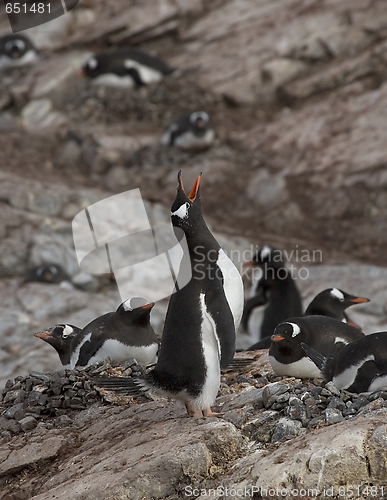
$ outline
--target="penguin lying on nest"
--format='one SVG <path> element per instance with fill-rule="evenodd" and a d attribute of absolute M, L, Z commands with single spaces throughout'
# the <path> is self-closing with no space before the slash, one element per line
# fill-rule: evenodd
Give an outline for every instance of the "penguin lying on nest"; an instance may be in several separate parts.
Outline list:
<path fill-rule="evenodd" d="M 211 408 L 215 401 L 220 385 L 220 368 L 226 368 L 233 358 L 235 351 L 236 330 L 240 322 L 243 309 L 243 286 L 241 276 L 209 230 L 202 216 L 200 193 L 201 176 L 198 176 L 188 196 L 183 187 L 181 172 L 179 172 L 177 194 L 171 209 L 171 217 L 175 234 L 183 230 L 186 239 L 189 254 L 192 277 L 188 284 L 174 293 L 169 301 L 157 363 L 152 371 L 140 378 L 97 378 L 93 380 L 96 385 L 109 389 L 120 390 L 134 394 L 144 390 L 154 389 L 163 394 L 184 402 L 190 416 L 213 416 Z M 184 265 L 188 261 L 183 257 L 179 272 L 185 272 Z"/>
<path fill-rule="evenodd" d="M 326 382 L 332 381 L 338 389 L 344 389 L 355 393 L 376 391 L 376 390 L 387 387 L 387 332 L 376 332 L 354 341 L 345 346 L 336 354 L 327 356 L 321 353 L 318 349 L 314 349 L 306 343 L 301 343 L 303 350 L 321 372 Z"/>

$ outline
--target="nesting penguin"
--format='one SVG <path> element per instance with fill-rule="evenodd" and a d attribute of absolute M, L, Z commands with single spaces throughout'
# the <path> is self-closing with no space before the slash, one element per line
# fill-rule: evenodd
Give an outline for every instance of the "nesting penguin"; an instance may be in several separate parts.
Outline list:
<path fill-rule="evenodd" d="M 250 333 L 251 337 L 259 341 L 250 346 L 247 350 L 270 348 L 271 337 L 276 326 L 285 319 L 302 315 L 302 306 L 301 297 L 294 279 L 287 269 L 280 250 L 264 245 L 257 253 L 254 259 L 245 266 L 253 266 L 253 281 L 250 298 L 246 300 L 242 320 L 242 326 L 245 331 Z M 256 270 L 259 270 L 259 279 L 254 279 Z"/>
<path fill-rule="evenodd" d="M 71 348 L 71 344 L 73 340 L 81 331 L 81 329 L 73 325 L 65 324 L 58 324 L 46 330 L 34 334 L 34 336 L 43 340 L 55 348 L 62 364 L 65 368 L 70 368 Z"/>
<path fill-rule="evenodd" d="M 232 359 L 235 351 L 235 339 L 243 308 L 243 286 L 241 276 L 209 230 L 202 215 L 200 193 L 201 176 L 197 177 L 191 192 L 187 195 L 183 186 L 181 172 L 179 172 L 177 194 L 171 209 L 171 219 L 176 235 L 182 230 L 186 239 L 189 254 L 192 277 L 187 285 L 177 290 L 170 298 L 164 326 L 158 360 L 153 370 L 141 378 L 117 378 L 97 379 L 96 383 L 107 388 L 134 391 L 140 386 L 143 390 L 155 389 L 175 399 L 183 401 L 190 416 L 209 416 L 220 386 L 220 369 L 227 366 Z M 181 264 L 179 274 L 186 271 Z"/>
<path fill-rule="evenodd" d="M 39 60 L 39 57 L 36 49 L 30 40 L 26 36 L 19 34 L 10 34 L 0 38 L 0 70 L 7 68 L 17 67 L 33 63 Z"/>
<path fill-rule="evenodd" d="M 90 78 L 94 84 L 115 87 L 129 88 L 138 87 L 161 81 L 165 76 L 169 75 L 176 70 L 168 66 L 165 62 L 158 58 L 137 50 L 131 49 L 121 49 L 119 50 L 93 55 L 88 58 L 79 73 L 79 76 L 86 76 Z"/>
<path fill-rule="evenodd" d="M 269 351 L 269 360 L 273 369 L 277 375 L 283 375 L 292 376 L 300 378 L 309 377 L 321 377 L 320 371 L 313 361 L 311 361 L 302 348 L 301 343 L 306 344 L 324 356 L 329 356 L 333 355 L 348 344 L 358 339 L 365 337 L 365 334 L 360 330 L 335 319 L 325 316 L 319 315 L 296 318 L 291 318 L 286 321 L 279 324 L 275 329 L 271 339 L 271 343 Z"/>
<path fill-rule="evenodd" d="M 313 299 L 305 311 L 304 316 L 313 315 L 323 315 L 332 317 L 338 320 L 359 328 L 357 325 L 350 321 L 345 311 L 349 307 L 356 304 L 367 303 L 369 299 L 352 295 L 349 294 L 337 288 L 330 288 L 322 291 Z"/>
<path fill-rule="evenodd" d="M 338 352 L 331 355 L 324 355 L 317 349 L 311 347 L 305 343 L 301 344 L 305 352 L 321 371 L 325 381 L 332 381 L 338 389 L 344 389 L 355 393 L 376 391 L 376 390 L 387 387 L 387 332 L 377 332 L 358 339 L 346 345 Z"/>
<path fill-rule="evenodd" d="M 70 283 L 70 278 L 67 274 L 62 267 L 56 264 L 44 264 L 33 268 L 28 271 L 26 277 L 25 282 L 42 282 L 52 284 L 58 284 L 64 281 L 69 281 Z"/>
<path fill-rule="evenodd" d="M 70 367 L 90 364 L 107 357 L 120 361 L 124 361 L 134 357 L 140 364 L 149 365 L 156 362 L 159 345 L 158 339 L 150 323 L 150 313 L 154 303 L 140 297 L 134 297 L 123 302 L 116 311 L 107 313 L 93 320 L 81 330 L 71 343 Z"/>
<path fill-rule="evenodd" d="M 183 115 L 169 125 L 163 134 L 161 139 L 161 143 L 166 146 L 175 146 L 181 149 L 192 151 L 197 151 L 206 149 L 213 144 L 215 137 L 215 131 L 208 114 L 203 111 L 197 111 L 192 113 Z"/>

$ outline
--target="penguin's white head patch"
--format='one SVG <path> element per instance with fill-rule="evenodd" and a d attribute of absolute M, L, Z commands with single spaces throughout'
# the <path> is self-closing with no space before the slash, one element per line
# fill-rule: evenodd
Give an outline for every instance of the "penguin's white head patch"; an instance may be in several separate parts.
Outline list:
<path fill-rule="evenodd" d="M 70 325 L 65 325 L 63 330 L 62 337 L 65 338 L 66 338 L 73 333 L 74 330 L 73 329 Z"/>
<path fill-rule="evenodd" d="M 331 295 L 335 298 L 342 302 L 345 300 L 344 294 L 340 290 L 336 288 L 332 288 L 330 292 Z"/>
<path fill-rule="evenodd" d="M 292 337 L 295 337 L 301 333 L 301 329 L 300 328 L 297 324 L 293 323 L 287 323 L 292 326 L 293 331 L 292 333 Z"/>
<path fill-rule="evenodd" d="M 261 256 L 261 260 L 263 260 L 269 258 L 272 252 L 272 250 L 269 246 L 265 245 L 264 245 L 261 250 L 260 252 Z"/>
<path fill-rule="evenodd" d="M 87 65 L 90 70 L 95 70 L 98 66 L 98 62 L 96 58 L 94 57 L 90 57 L 87 62 Z"/>
<path fill-rule="evenodd" d="M 200 112 L 192 112 L 189 118 L 191 123 L 194 124 L 199 120 L 204 121 L 202 122 L 208 123 L 209 121 L 209 116 L 206 112 L 202 111 L 198 111 Z"/>
<path fill-rule="evenodd" d="M 172 212 L 171 211 L 171 216 L 177 216 L 182 219 L 184 219 L 188 217 L 188 213 L 189 205 L 187 202 L 184 202 L 176 211 Z"/>
<path fill-rule="evenodd" d="M 133 310 L 146 305 L 149 304 L 147 300 L 141 297 L 133 297 L 129 299 L 128 299 L 124 302 L 123 302 L 122 306 L 125 311 L 133 311 Z"/>
<path fill-rule="evenodd" d="M 16 47 L 19 52 L 23 52 L 24 51 L 26 46 L 23 40 L 17 39 L 13 39 L 15 40 L 9 40 L 5 45 L 5 51 L 11 53 Z"/>

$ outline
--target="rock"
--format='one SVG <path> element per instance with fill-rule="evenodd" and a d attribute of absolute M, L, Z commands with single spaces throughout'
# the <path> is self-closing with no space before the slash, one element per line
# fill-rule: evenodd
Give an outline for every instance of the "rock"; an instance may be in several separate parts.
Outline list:
<path fill-rule="evenodd" d="M 24 403 L 22 402 L 21 402 L 14 405 L 5 412 L 4 415 L 6 418 L 11 419 L 15 418 L 15 414 L 24 407 Z M 15 419 L 18 420 L 18 418 Z"/>
<path fill-rule="evenodd" d="M 338 423 L 344 420 L 344 418 L 340 410 L 338 409 L 331 408 L 327 408 L 325 411 L 325 419 L 327 424 L 329 425 Z"/>
<path fill-rule="evenodd" d="M 67 121 L 64 115 L 58 112 L 53 110 L 52 102 L 48 99 L 36 99 L 31 101 L 23 107 L 21 113 L 23 124 L 26 130 L 33 132 L 49 128 L 51 130 L 64 125 Z"/>
<path fill-rule="evenodd" d="M 294 437 L 298 435 L 302 426 L 301 422 L 284 417 L 280 419 L 276 425 L 275 425 L 273 433 L 271 437 L 271 443 L 281 442 L 285 441 Z"/>
<path fill-rule="evenodd" d="M 34 429 L 37 425 L 38 423 L 36 419 L 34 417 L 30 416 L 27 416 L 18 421 L 23 431 L 26 432 L 26 431 Z"/>
<path fill-rule="evenodd" d="M 94 293 L 98 291 L 99 287 L 97 280 L 89 274 L 84 272 L 79 272 L 79 273 L 72 277 L 72 284 L 78 288 L 89 292 L 94 292 Z"/>
<path fill-rule="evenodd" d="M 30 465 L 38 463 L 42 461 L 51 459 L 57 456 L 65 442 L 64 438 L 57 436 L 46 436 L 48 437 L 36 446 L 36 443 L 32 443 L 20 449 L 10 450 L 9 448 L 5 447 L 3 451 L 4 456 L 0 466 L 0 476 L 3 476 L 15 473 Z"/>
<path fill-rule="evenodd" d="M 0 133 L 6 133 L 13 132 L 18 129 L 19 126 L 17 121 L 13 115 L 11 113 L 7 112 L 3 112 L 1 113 L 0 114 Z"/>
<path fill-rule="evenodd" d="M 333 382 L 328 382 L 325 386 L 326 389 L 331 393 L 336 396 L 340 396 L 340 392 L 336 387 Z"/>

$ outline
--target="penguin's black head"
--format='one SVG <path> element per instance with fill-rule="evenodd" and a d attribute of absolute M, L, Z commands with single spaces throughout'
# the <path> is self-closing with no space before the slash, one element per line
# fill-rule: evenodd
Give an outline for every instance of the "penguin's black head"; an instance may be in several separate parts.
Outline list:
<path fill-rule="evenodd" d="M 126 300 L 118 307 L 117 312 L 123 320 L 123 321 L 131 323 L 144 324 L 144 325 L 149 324 L 150 318 L 150 312 L 154 306 L 154 302 L 148 302 L 145 298 L 139 297 L 133 297 Z"/>
<path fill-rule="evenodd" d="M 281 323 L 276 327 L 272 336 L 271 337 L 272 342 L 278 343 L 278 345 L 285 346 L 290 345 L 296 343 L 301 338 L 302 330 L 300 326 L 295 322 L 291 321 L 287 321 Z"/>
<path fill-rule="evenodd" d="M 209 116 L 206 112 L 202 111 L 197 111 L 199 112 L 193 112 L 189 117 L 190 122 L 196 131 L 200 132 L 204 131 L 207 127 L 209 123 Z"/>
<path fill-rule="evenodd" d="M 65 324 L 58 324 L 44 331 L 40 332 L 34 334 L 34 336 L 43 340 L 53 346 L 58 352 L 66 346 L 69 348 L 72 340 L 77 334 L 81 329 L 73 325 Z"/>
<path fill-rule="evenodd" d="M 364 298 L 351 295 L 337 288 L 332 288 L 326 290 L 320 293 L 329 292 L 329 299 L 333 302 L 338 304 L 342 304 L 342 307 L 345 308 L 355 304 L 370 302 L 368 298 Z"/>
<path fill-rule="evenodd" d="M 183 185 L 181 171 L 178 172 L 178 188 L 176 197 L 171 208 L 171 217 L 173 226 L 183 229 L 187 233 L 194 232 L 198 225 L 203 222 L 201 210 L 200 190 L 201 174 L 196 179 L 194 185 L 187 197 Z"/>
<path fill-rule="evenodd" d="M 31 43 L 28 39 L 23 36 L 19 35 L 10 35 L 3 38 L 3 48 L 2 52 L 11 59 L 17 60 L 21 58 L 28 50 L 33 49 L 33 47 Z"/>
<path fill-rule="evenodd" d="M 334 317 L 341 320 L 345 309 L 353 305 L 363 303 L 369 302 L 369 299 L 352 295 L 349 294 L 337 288 L 330 288 L 324 290 L 317 295 L 316 296 L 309 305 L 306 312 L 307 315 L 314 314 L 321 314 Z M 358 326 L 354 324 L 352 326 Z"/>
<path fill-rule="evenodd" d="M 100 57 L 96 56 L 90 56 L 82 67 L 82 69 L 78 74 L 78 76 L 86 76 L 90 78 L 94 78 L 99 75 L 101 74 L 101 64 Z"/>

